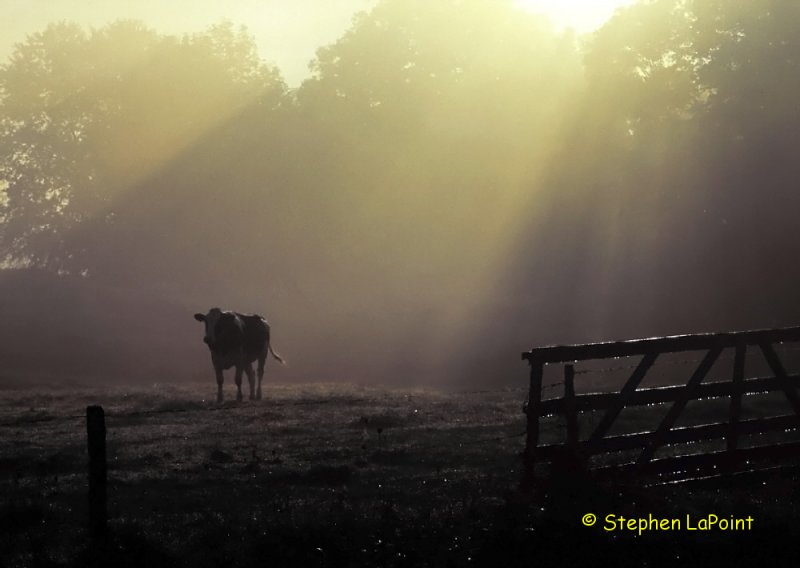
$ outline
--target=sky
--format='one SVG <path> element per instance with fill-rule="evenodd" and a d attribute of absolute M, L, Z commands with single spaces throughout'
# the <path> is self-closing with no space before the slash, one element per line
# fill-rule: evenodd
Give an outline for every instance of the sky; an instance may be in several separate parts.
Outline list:
<path fill-rule="evenodd" d="M 13 51 L 14 45 L 54 21 L 69 20 L 88 27 L 99 27 L 118 19 L 138 19 L 162 33 L 182 34 L 201 31 L 224 19 L 246 26 L 254 36 L 264 59 L 278 66 L 289 86 L 297 86 L 308 74 L 308 64 L 313 59 L 318 48 L 336 41 L 350 26 L 354 15 L 373 6 L 376 0 L 62 0 L 0 0 L 0 61 L 4 61 Z M 573 27 L 579 32 L 587 32 L 598 27 L 613 14 L 615 8 L 633 0 L 519 0 L 520 7 L 546 13 L 561 27 Z"/>
<path fill-rule="evenodd" d="M 518 4 L 522 7 L 533 11 L 547 14 L 558 27 L 566 28 L 570 27 L 581 33 L 592 31 L 598 28 L 611 17 L 617 8 L 631 4 L 636 0 L 518 0 Z"/>

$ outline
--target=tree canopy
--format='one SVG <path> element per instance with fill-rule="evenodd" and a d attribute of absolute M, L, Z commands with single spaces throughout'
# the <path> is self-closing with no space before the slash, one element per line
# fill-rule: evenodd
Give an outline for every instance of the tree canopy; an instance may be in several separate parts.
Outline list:
<path fill-rule="evenodd" d="M 286 89 L 277 71 L 259 60 L 252 38 L 228 22 L 212 27 L 205 33 L 179 38 L 159 35 L 136 21 L 121 21 L 90 33 L 71 23 L 55 23 L 18 45 L 8 64 L 0 69 L 2 143 L 0 171 L 6 186 L 3 206 L 2 245 L 9 261 L 72 271 L 86 268 L 84 252 L 68 245 L 69 232 L 89 220 L 113 221 L 116 200 L 146 177 L 167 166 L 210 130 L 254 105 L 277 106 Z"/>

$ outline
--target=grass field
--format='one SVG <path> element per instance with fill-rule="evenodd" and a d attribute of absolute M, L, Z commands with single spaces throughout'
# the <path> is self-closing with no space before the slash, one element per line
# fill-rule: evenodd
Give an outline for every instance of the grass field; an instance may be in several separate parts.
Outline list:
<path fill-rule="evenodd" d="M 619 565 L 708 565 L 712 561 L 770 560 L 773 565 L 795 565 L 799 488 L 795 474 L 782 473 L 696 487 L 677 485 L 647 489 L 610 487 L 586 481 L 545 480 L 532 498 L 518 493 L 525 428 L 521 390 L 460 392 L 380 389 L 343 385 L 268 386 L 264 401 L 216 404 L 212 382 L 179 386 L 159 385 L 126 389 L 9 389 L 0 391 L 0 527 L 0 566 L 390 566 L 593 565 L 605 558 Z M 753 531 L 733 533 L 634 533 L 581 526 L 583 513 L 634 515 L 752 515 L 755 520 Z M 109 473 L 109 537 L 103 542 L 92 541 L 87 532 L 87 460 L 84 412 L 89 404 L 101 404 L 106 412 Z M 549 421 L 544 435 L 557 438 L 561 432 L 558 421 Z"/>

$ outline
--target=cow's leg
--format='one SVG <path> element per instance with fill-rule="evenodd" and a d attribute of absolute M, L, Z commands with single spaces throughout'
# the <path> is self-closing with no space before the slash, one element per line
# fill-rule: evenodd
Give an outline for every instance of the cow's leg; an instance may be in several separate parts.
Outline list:
<path fill-rule="evenodd" d="M 258 382 L 256 398 L 260 401 L 262 398 L 262 381 L 264 373 L 264 369 L 266 358 L 266 352 L 261 356 L 259 356 L 258 361 L 257 372 Z"/>
<path fill-rule="evenodd" d="M 249 399 L 254 401 L 255 397 L 255 374 L 253 368 L 252 363 L 249 363 L 245 366 L 244 371 L 247 375 L 249 386 Z"/>
<path fill-rule="evenodd" d="M 242 401 L 243 397 L 241 386 L 242 384 L 243 365 L 237 365 L 235 369 L 235 381 L 237 388 L 237 401 Z"/>
<path fill-rule="evenodd" d="M 224 379 L 222 369 L 215 369 L 217 385 L 218 385 L 217 402 L 219 403 L 223 403 L 223 383 Z"/>

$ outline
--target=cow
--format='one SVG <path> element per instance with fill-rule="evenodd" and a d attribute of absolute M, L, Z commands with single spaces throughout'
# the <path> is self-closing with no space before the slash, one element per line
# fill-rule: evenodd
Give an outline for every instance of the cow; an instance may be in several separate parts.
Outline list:
<path fill-rule="evenodd" d="M 235 366 L 235 382 L 237 386 L 237 400 L 241 401 L 243 397 L 241 385 L 243 372 L 247 374 L 250 388 L 250 400 L 262 398 L 261 384 L 264 372 L 264 366 L 269 353 L 285 366 L 284 360 L 272 349 L 270 342 L 270 326 L 264 318 L 258 315 L 241 314 L 236 312 L 224 311 L 216 307 L 209 310 L 206 314 L 198 313 L 194 314 L 195 320 L 205 323 L 205 332 L 203 340 L 209 348 L 218 386 L 217 403 L 223 402 L 223 371 Z M 258 364 L 257 370 L 258 382 L 257 391 L 255 387 L 255 378 L 252 363 L 257 360 Z"/>

